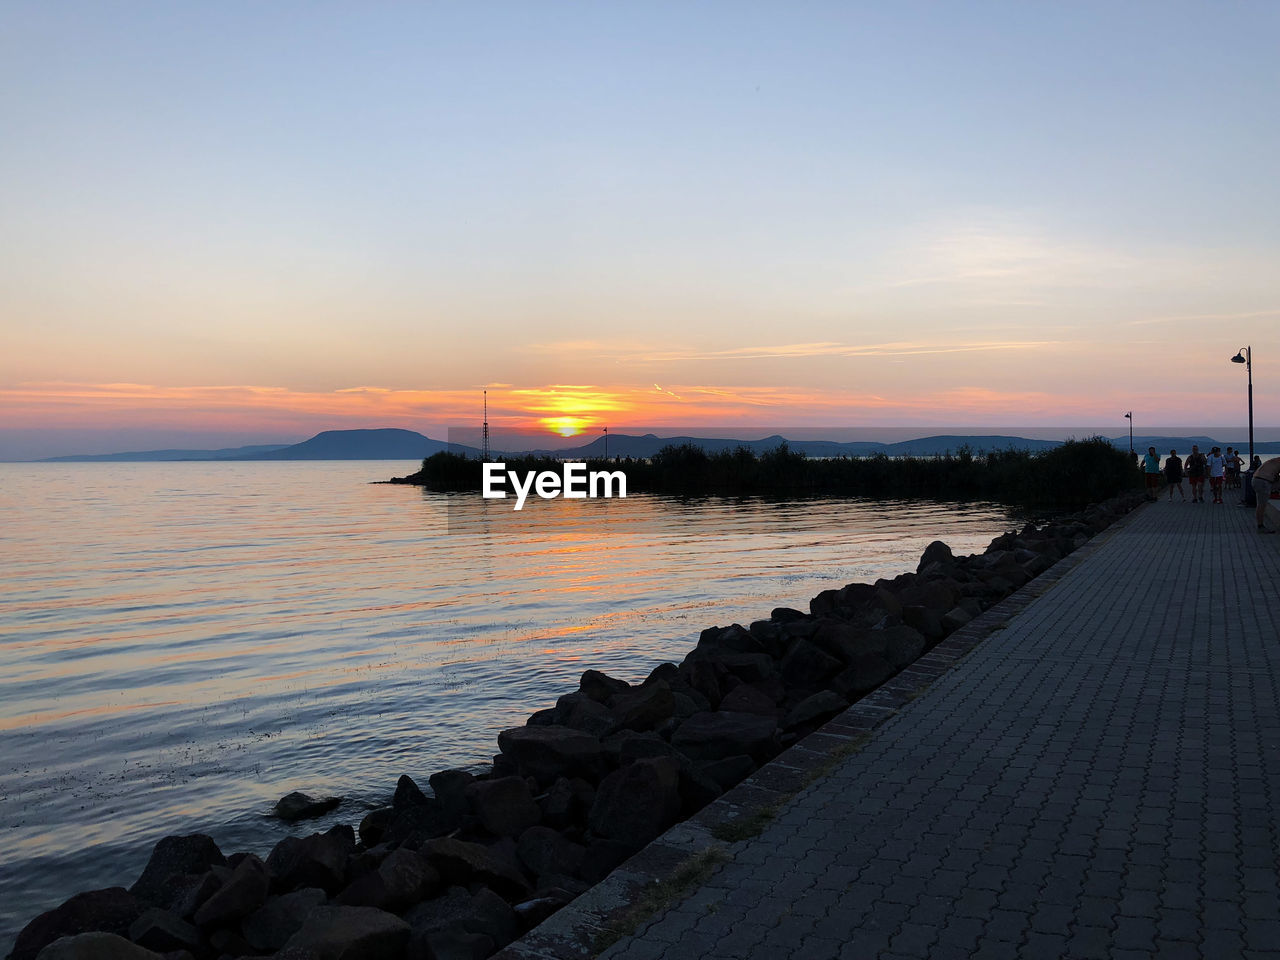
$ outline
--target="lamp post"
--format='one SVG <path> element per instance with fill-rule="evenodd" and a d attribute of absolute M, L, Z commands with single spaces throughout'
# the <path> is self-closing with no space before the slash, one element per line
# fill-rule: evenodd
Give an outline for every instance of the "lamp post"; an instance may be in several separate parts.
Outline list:
<path fill-rule="evenodd" d="M 1248 400 L 1249 455 L 1249 469 L 1253 469 L 1254 445 L 1253 396 L 1251 366 L 1251 346 L 1244 346 L 1230 361 L 1234 363 L 1242 363 L 1246 365 L 1248 380 L 1247 394 Z"/>
<path fill-rule="evenodd" d="M 1132 410 L 1124 415 L 1129 422 L 1129 439 L 1130 455 L 1134 457 L 1133 433 Z"/>
<path fill-rule="evenodd" d="M 608 431 L 607 426 L 603 428 L 604 438 L 604 459 L 608 461 Z"/>

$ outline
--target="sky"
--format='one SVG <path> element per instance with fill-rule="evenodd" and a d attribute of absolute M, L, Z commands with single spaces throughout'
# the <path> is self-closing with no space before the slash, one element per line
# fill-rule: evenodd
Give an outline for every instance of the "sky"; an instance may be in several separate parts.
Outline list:
<path fill-rule="evenodd" d="M 1280 421 L 1280 228 L 1280 7 L 1273 3 L 753 3 L 749 2 L 487 3 L 2 2 L 0 25 L 0 458 L 300 440 L 324 428 L 400 426 L 435 435 L 478 424 L 484 388 L 494 431 L 583 431 L 778 423 L 861 428 L 1096 424 L 1135 425 L 1245 423 L 1245 369 L 1227 361 L 1246 344 L 1256 354 L 1255 418 L 1260 430 Z"/>

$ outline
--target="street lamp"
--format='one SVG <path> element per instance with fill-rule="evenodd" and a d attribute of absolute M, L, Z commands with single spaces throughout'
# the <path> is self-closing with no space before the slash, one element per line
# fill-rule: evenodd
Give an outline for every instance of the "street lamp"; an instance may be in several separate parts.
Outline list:
<path fill-rule="evenodd" d="M 1254 449 L 1253 400 L 1251 365 L 1251 347 L 1247 346 L 1240 349 L 1237 354 L 1230 359 L 1232 363 L 1244 363 L 1247 369 L 1248 379 L 1248 416 L 1249 438 L 1249 469 L 1253 468 Z"/>
<path fill-rule="evenodd" d="M 1130 455 L 1134 457 L 1133 434 L 1132 410 L 1124 415 L 1129 422 L 1129 437 Z"/>

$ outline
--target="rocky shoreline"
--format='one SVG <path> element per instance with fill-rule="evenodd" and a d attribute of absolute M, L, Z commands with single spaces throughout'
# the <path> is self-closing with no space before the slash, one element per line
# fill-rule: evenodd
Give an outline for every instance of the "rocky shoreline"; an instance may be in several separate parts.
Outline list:
<path fill-rule="evenodd" d="M 211 838 L 198 834 L 163 838 L 135 884 L 82 893 L 32 920 L 19 934 L 9 960 L 69 960 L 73 958 L 197 960 L 272 957 L 282 960 L 408 960 L 483 960 L 578 896 L 676 822 L 686 818 L 920 657 L 939 641 L 1031 580 L 1142 502 L 1138 494 L 1122 496 L 1069 516 L 997 537 L 983 554 L 956 558 L 942 541 L 929 545 L 914 574 L 822 592 L 811 600 L 809 612 L 780 608 L 749 626 L 709 627 L 680 665 L 665 662 L 634 686 L 589 669 L 576 690 L 501 735 L 490 773 L 444 770 L 428 777 L 429 793 L 402 775 L 387 806 L 370 812 L 360 824 L 282 840 L 264 860 L 249 852 L 224 856 Z M 299 819 L 331 808 L 335 800 L 292 795 L 279 805 L 280 814 Z"/>

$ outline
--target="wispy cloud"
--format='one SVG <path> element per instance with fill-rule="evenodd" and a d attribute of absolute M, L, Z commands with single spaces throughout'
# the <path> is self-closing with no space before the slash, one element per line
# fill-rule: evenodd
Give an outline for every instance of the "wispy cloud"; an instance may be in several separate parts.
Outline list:
<path fill-rule="evenodd" d="M 793 360 L 826 357 L 848 358 L 867 357 L 896 357 L 1036 349 L 1058 346 L 1062 341 L 1038 339 L 1034 340 L 989 340 L 964 342 L 904 341 L 864 344 L 833 341 L 824 341 L 740 347 L 716 350 L 658 348 L 638 349 L 630 344 L 599 341 L 580 341 L 540 345 L 537 350 L 569 354 L 576 350 L 589 351 L 596 359 L 608 359 L 627 364 L 649 364 L 706 361 Z"/>
<path fill-rule="evenodd" d="M 1269 317 L 1280 317 L 1280 308 L 1230 313 L 1213 313 L 1164 316 L 1139 319 L 1128 321 L 1129 325 L 1135 326 L 1189 322 L 1236 321 Z"/>

